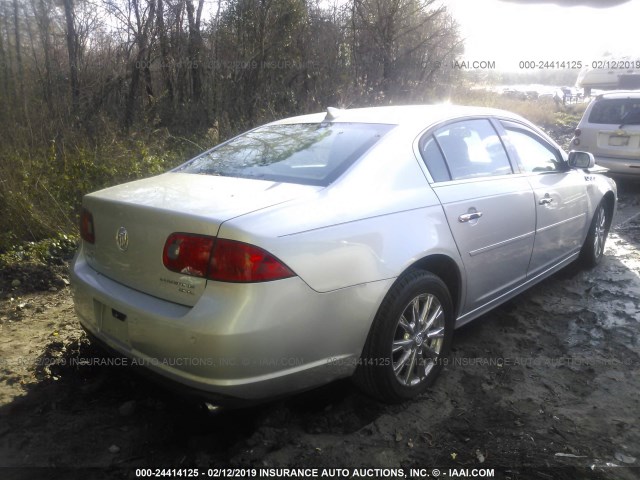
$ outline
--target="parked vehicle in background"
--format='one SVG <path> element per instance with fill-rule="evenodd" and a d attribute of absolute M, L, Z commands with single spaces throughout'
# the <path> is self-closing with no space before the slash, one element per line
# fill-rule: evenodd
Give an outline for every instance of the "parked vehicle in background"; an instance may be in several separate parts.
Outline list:
<path fill-rule="evenodd" d="M 576 81 L 576 87 L 583 89 L 584 95 L 588 97 L 592 95 L 592 89 L 635 89 L 640 88 L 640 59 L 626 58 L 616 60 L 610 59 L 595 60 L 581 70 Z"/>
<path fill-rule="evenodd" d="M 598 95 L 589 105 L 585 111 L 578 125 L 572 140 L 572 146 L 577 149 L 592 153 L 598 165 L 606 167 L 612 175 L 624 177 L 640 178 L 640 91 L 615 91 Z"/>
<path fill-rule="evenodd" d="M 543 132 L 519 116 L 502 110 L 442 105 L 336 110 L 286 119 L 251 130 L 208 151 L 168 173 L 85 195 L 81 223 L 82 242 L 72 270 L 75 305 L 81 324 L 96 341 L 188 391 L 222 404 L 255 401 L 319 386 L 334 379 L 351 376 L 362 389 L 383 401 L 398 402 L 421 394 L 435 381 L 450 350 L 454 329 L 482 315 L 577 259 L 590 268 L 599 263 L 617 202 L 614 181 L 593 172 L 594 156 L 583 152 L 566 153 Z"/>

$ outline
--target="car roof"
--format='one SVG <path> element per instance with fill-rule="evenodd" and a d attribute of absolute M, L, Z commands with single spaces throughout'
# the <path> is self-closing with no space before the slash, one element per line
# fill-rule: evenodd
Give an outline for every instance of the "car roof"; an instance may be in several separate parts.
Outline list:
<path fill-rule="evenodd" d="M 329 116 L 327 111 L 320 113 L 292 117 L 277 121 L 272 124 L 315 123 L 326 121 L 352 123 L 372 123 L 398 125 L 425 126 L 455 118 L 478 116 L 487 116 L 507 118 L 531 123 L 519 116 L 510 112 L 498 109 L 483 107 L 453 105 L 449 104 L 437 104 L 435 105 L 422 105 L 388 106 L 350 109 L 337 109 L 329 108 Z"/>
<path fill-rule="evenodd" d="M 609 99 L 613 99 L 636 98 L 640 98 L 640 90 L 615 90 L 617 91 L 612 91 L 599 94 L 595 99 L 600 99 L 604 98 Z"/>

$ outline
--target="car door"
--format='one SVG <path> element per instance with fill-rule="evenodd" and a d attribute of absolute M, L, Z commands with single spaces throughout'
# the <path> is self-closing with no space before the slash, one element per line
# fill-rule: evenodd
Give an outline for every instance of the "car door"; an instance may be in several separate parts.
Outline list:
<path fill-rule="evenodd" d="M 466 296 L 460 314 L 464 315 L 475 311 L 518 285 L 525 280 L 534 241 L 535 213 L 532 190 L 525 176 L 515 174 L 503 144 L 490 120 L 485 118 L 454 121 L 427 133 L 420 140 L 420 151 L 432 178 L 432 188 L 439 198 L 464 265 L 466 278 Z"/>
<path fill-rule="evenodd" d="M 588 200 L 584 173 L 568 168 L 558 149 L 532 130 L 517 123 L 503 122 L 509 144 L 513 147 L 521 169 L 527 174 L 527 178 L 534 192 L 536 213 L 536 232 L 533 251 L 527 275 L 532 278 L 567 258 L 578 253 L 582 245 L 588 225 Z"/>

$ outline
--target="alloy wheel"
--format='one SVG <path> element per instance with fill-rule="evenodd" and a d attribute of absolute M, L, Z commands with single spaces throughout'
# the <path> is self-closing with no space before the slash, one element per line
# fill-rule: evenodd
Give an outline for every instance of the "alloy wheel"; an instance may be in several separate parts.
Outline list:
<path fill-rule="evenodd" d="M 439 359 L 444 340 L 445 326 L 445 315 L 441 304 L 436 296 L 432 294 L 424 293 L 413 298 L 404 309 L 398 320 L 392 345 L 392 364 L 395 377 L 403 386 L 413 386 L 423 381 Z"/>
<path fill-rule="evenodd" d="M 594 254 L 596 258 L 601 256 L 604 252 L 604 248 L 607 231 L 606 230 L 606 216 L 604 206 L 600 205 L 597 212 L 596 216 L 594 236 Z"/>

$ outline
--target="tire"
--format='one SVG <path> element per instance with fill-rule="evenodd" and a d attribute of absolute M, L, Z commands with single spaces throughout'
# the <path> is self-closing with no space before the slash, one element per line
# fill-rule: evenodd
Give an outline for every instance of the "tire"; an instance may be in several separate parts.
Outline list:
<path fill-rule="evenodd" d="M 586 238 L 580 254 L 580 263 L 587 268 L 592 268 L 600 263 L 604 255 L 604 249 L 611 221 L 609 214 L 606 208 L 604 201 L 601 201 L 595 212 Z"/>
<path fill-rule="evenodd" d="M 375 317 L 354 376 L 354 380 L 357 386 L 370 395 L 386 403 L 397 403 L 416 397 L 425 391 L 435 380 L 442 369 L 444 360 L 450 352 L 454 326 L 453 306 L 448 289 L 440 278 L 428 272 L 415 270 L 406 273 L 397 280 L 385 297 Z"/>

